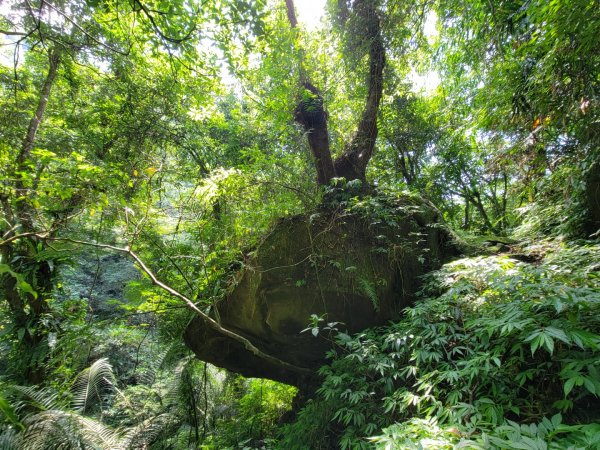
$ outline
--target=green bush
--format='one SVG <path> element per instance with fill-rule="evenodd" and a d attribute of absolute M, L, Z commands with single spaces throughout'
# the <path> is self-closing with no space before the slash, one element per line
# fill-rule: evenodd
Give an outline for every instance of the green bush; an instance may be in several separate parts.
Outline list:
<path fill-rule="evenodd" d="M 295 387 L 264 379 L 247 379 L 239 376 L 230 382 L 225 390 L 225 397 L 221 399 L 226 409 L 216 425 L 216 433 L 211 444 L 217 449 L 233 448 L 256 449 L 270 448 L 279 420 L 283 414 L 291 409 L 292 401 L 297 391 Z"/>
<path fill-rule="evenodd" d="M 355 336 L 338 333 L 336 350 L 331 353 L 332 364 L 321 369 L 324 381 L 318 392 L 320 407 L 310 406 L 316 411 L 324 411 L 318 416 L 327 432 L 320 433 L 315 442 L 287 448 L 318 448 L 325 436 L 337 432 L 340 448 L 366 448 L 373 445 L 366 437 L 384 433 L 373 441 L 385 446 L 391 441 L 405 449 L 409 441 L 416 445 L 422 439 L 432 439 L 440 445 L 426 448 L 446 448 L 461 439 L 487 448 L 518 435 L 527 441 L 530 429 L 519 426 L 539 427 L 533 433 L 548 446 L 560 438 L 566 442 L 574 435 L 588 436 L 590 428 L 567 428 L 572 425 L 597 421 L 600 417 L 597 398 L 600 393 L 600 281 L 599 273 L 600 245 L 593 243 L 568 244 L 553 242 L 530 247 L 529 254 L 520 257 L 534 263 L 526 263 L 504 256 L 466 258 L 448 264 L 430 276 L 419 303 L 407 310 L 403 319 L 386 327 L 368 330 Z M 284 432 L 288 436 L 293 435 L 318 419 L 301 414 L 298 421 Z"/>

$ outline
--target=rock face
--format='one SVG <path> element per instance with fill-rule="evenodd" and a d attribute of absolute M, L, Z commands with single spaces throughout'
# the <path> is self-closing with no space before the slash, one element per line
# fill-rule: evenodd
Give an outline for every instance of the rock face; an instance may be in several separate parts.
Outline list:
<path fill-rule="evenodd" d="M 354 333 L 369 327 L 383 324 L 399 315 L 403 308 L 412 303 L 421 283 L 420 277 L 459 253 L 450 231 L 440 222 L 439 213 L 433 206 L 419 198 L 408 197 L 392 201 L 367 197 L 349 210 L 323 208 L 313 214 L 297 216 L 280 220 L 257 248 L 248 255 L 229 294 L 216 305 L 213 316 L 225 327 L 245 337 L 263 351 L 291 364 L 314 371 L 325 362 L 325 353 L 331 347 L 330 332 L 322 329 L 316 338 L 311 332 L 300 333 L 309 325 L 311 314 L 326 319 L 320 323 L 339 322 L 335 327 L 339 330 Z M 264 361 L 246 350 L 242 345 L 213 331 L 199 319 L 193 319 L 185 333 L 185 341 L 200 359 L 250 377 L 262 377 L 300 386 L 311 382 L 308 376 Z"/>
<path fill-rule="evenodd" d="M 87 299 L 89 312 L 99 319 L 107 319 L 120 316 L 124 310 L 117 305 L 126 303 L 125 294 L 126 285 L 130 282 L 140 279 L 140 274 L 133 262 L 123 255 L 119 254 L 97 254 L 85 252 L 75 255 L 76 265 L 61 267 L 60 276 L 64 285 L 69 286 L 69 292 L 61 297 L 61 292 L 54 293 L 60 299 L 73 298 Z"/>

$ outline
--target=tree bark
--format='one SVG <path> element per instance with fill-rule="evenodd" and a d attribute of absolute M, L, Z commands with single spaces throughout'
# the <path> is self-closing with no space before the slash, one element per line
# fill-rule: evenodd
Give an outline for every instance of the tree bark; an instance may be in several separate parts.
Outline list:
<path fill-rule="evenodd" d="M 381 34 L 380 21 L 373 0 L 356 0 L 353 8 L 360 19 L 364 24 L 366 32 L 364 38 L 369 41 L 369 61 L 368 94 L 364 110 L 356 132 L 351 142 L 344 150 L 342 154 L 335 159 L 334 164 L 335 172 L 338 177 L 343 177 L 348 180 L 359 179 L 366 182 L 366 167 L 373 153 L 378 132 L 377 121 L 377 115 L 383 91 L 383 71 L 385 64 L 385 51 Z"/>
<path fill-rule="evenodd" d="M 410 159 L 410 156 L 402 150 L 397 148 L 396 146 L 393 146 L 398 154 L 398 161 L 399 167 L 404 179 L 407 186 L 412 186 L 414 181 L 414 172 L 413 165 Z"/>
<path fill-rule="evenodd" d="M 55 78 L 57 74 L 60 58 L 60 50 L 55 47 L 49 50 L 49 69 L 41 91 L 36 111 L 30 122 L 22 148 L 17 158 L 17 164 L 23 164 L 26 159 L 30 154 L 34 146 L 36 135 L 43 118 L 51 90 L 53 86 Z"/>
<path fill-rule="evenodd" d="M 323 103 L 323 99 L 318 90 L 308 82 L 304 82 L 304 91 L 294 113 L 296 122 L 302 125 L 306 133 L 311 151 L 313 155 L 317 172 L 317 182 L 321 185 L 327 185 L 335 175 L 334 165 L 331 155 L 327 122 L 327 114 L 324 109 Z"/>
<path fill-rule="evenodd" d="M 286 7 L 288 20 L 290 23 L 291 28 L 296 28 L 297 26 L 297 19 L 294 5 L 293 0 L 286 0 Z"/>
<path fill-rule="evenodd" d="M 365 106 L 356 132 L 352 140 L 339 157 L 332 161 L 327 124 L 327 114 L 324 108 L 323 99 L 317 88 L 312 85 L 301 66 L 300 81 L 303 87 L 299 103 L 295 111 L 295 120 L 302 125 L 307 134 L 309 145 L 314 158 L 317 171 L 317 182 L 325 186 L 334 177 L 345 177 L 348 181 L 356 179 L 366 181 L 366 167 L 373 153 L 378 132 L 377 123 L 377 116 L 383 89 L 383 69 L 385 65 L 385 51 L 381 34 L 380 21 L 373 0 L 355 0 L 352 9 L 363 25 L 364 35 L 354 37 L 358 39 L 366 39 L 369 43 L 369 57 L 368 94 Z M 297 23 L 293 0 L 286 0 L 288 19 L 292 28 L 297 28 Z M 341 25 L 345 24 L 349 14 L 348 5 L 344 0 L 339 0 Z"/>
<path fill-rule="evenodd" d="M 42 88 L 36 110 L 29 124 L 27 132 L 20 151 L 16 159 L 16 164 L 17 172 L 15 178 L 15 184 L 17 200 L 16 205 L 16 216 L 24 230 L 30 232 L 34 230 L 33 219 L 33 211 L 27 200 L 28 197 L 21 173 L 28 169 L 25 164 L 33 149 L 35 144 L 36 136 L 44 116 L 50 94 L 57 74 L 60 61 L 60 49 L 54 47 L 49 50 L 49 66 L 47 75 Z"/>
<path fill-rule="evenodd" d="M 600 163 L 597 159 L 590 167 L 585 175 L 585 189 L 584 198 L 588 211 L 587 220 L 585 224 L 585 230 L 590 236 L 595 235 L 597 236 L 600 231 Z"/>
<path fill-rule="evenodd" d="M 495 234 L 499 234 L 499 230 L 491 222 L 483 204 L 480 193 L 475 189 L 467 191 L 467 193 L 469 200 L 475 207 L 480 214 L 484 222 L 484 227 L 491 232 Z"/>
<path fill-rule="evenodd" d="M 2 260 L 11 266 L 11 270 L 22 275 L 26 282 L 34 289 L 35 295 L 29 292 L 24 292 L 19 285 L 18 281 L 12 274 L 6 274 L 0 277 L 0 287 L 9 307 L 15 330 L 22 330 L 24 336 L 19 340 L 23 354 L 23 359 L 34 354 L 36 347 L 46 338 L 46 331 L 40 326 L 40 319 L 49 310 L 47 300 L 52 290 L 53 270 L 47 261 L 36 259 L 35 251 L 37 240 L 34 220 L 36 209 L 30 202 L 31 194 L 22 174 L 31 169 L 27 163 L 35 144 L 38 131 L 44 117 L 49 98 L 60 65 L 60 49 L 52 48 L 48 54 L 49 62 L 48 71 L 40 92 L 37 106 L 28 126 L 21 148 L 14 161 L 14 187 L 16 200 L 13 206 L 6 197 L 1 200 L 5 217 L 8 221 L 8 232 L 4 233 L 4 244 L 1 249 Z M 45 373 L 43 363 L 30 361 L 22 375 L 30 383 L 37 384 L 43 380 Z M 23 237 L 11 240 L 17 234 Z"/>
<path fill-rule="evenodd" d="M 305 56 L 301 56 L 300 67 L 300 82 L 303 90 L 300 94 L 300 100 L 294 112 L 295 121 L 302 125 L 306 133 L 311 151 L 313 155 L 317 172 L 317 183 L 321 185 L 327 185 L 335 175 L 330 148 L 327 124 L 327 114 L 324 108 L 323 99 L 317 88 L 310 83 L 304 69 L 302 60 Z M 297 28 L 297 20 L 293 0 L 286 0 L 287 15 L 292 29 Z"/>
<path fill-rule="evenodd" d="M 464 216 L 463 223 L 461 228 L 464 230 L 469 230 L 470 226 L 470 202 L 468 196 L 465 196 L 464 199 L 465 203 L 464 210 Z"/>

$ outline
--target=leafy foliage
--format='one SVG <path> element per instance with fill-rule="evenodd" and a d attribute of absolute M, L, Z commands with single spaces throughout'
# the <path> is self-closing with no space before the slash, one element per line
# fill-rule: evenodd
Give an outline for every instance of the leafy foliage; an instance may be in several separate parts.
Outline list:
<path fill-rule="evenodd" d="M 332 354 L 333 363 L 320 369 L 325 381 L 319 389 L 318 408 L 324 412 L 319 419 L 330 433 L 336 429 L 324 424 L 331 421 L 340 425 L 340 447 L 345 448 L 367 447 L 364 438 L 393 423 L 399 422 L 374 441 L 403 446 L 404 439 L 416 448 L 418 439 L 441 439 L 439 448 L 447 448 L 460 437 L 480 435 L 484 446 L 514 432 L 515 420 L 525 423 L 541 420 L 539 441 L 551 443 L 556 429 L 568 442 L 571 431 L 575 440 L 591 438 L 593 427 L 556 428 L 562 421 L 557 415 L 553 427 L 549 427 L 544 416 L 561 413 L 572 423 L 595 421 L 599 412 L 593 407 L 599 394 L 598 355 L 600 340 L 597 295 L 600 281 L 594 269 L 600 250 L 597 244 L 573 244 L 553 243 L 543 250 L 547 253 L 541 265 L 531 265 L 505 257 L 482 257 L 459 260 L 449 264 L 433 275 L 423 294 L 425 298 L 406 311 L 404 319 L 386 328 L 370 330 L 352 337 L 342 333 L 337 336 L 338 349 Z M 316 418 L 302 415 L 295 426 L 303 428 Z M 411 418 L 422 418 L 428 425 L 415 434 L 420 422 L 410 422 Z M 522 428 L 522 433 L 536 433 L 535 429 Z M 324 435 L 315 437 L 316 449 Z"/>
<path fill-rule="evenodd" d="M 6 1 L 0 7 L 0 384 L 0 448 L 188 448 L 197 446 L 279 448 L 593 448 L 598 445 L 599 390 L 598 242 L 543 240 L 549 236 L 597 238 L 600 206 L 599 10 L 594 0 L 430 2 L 328 1 L 326 18 L 317 29 L 289 28 L 283 1 L 109 0 Z M 353 336 L 338 332 L 332 364 L 321 369 L 324 384 L 299 413 L 297 422 L 278 431 L 278 418 L 287 415 L 295 389 L 263 380 L 243 380 L 192 359 L 181 346 L 181 333 L 192 315 L 179 301 L 154 287 L 147 276 L 107 253 L 112 246 L 134 250 L 158 278 L 187 296 L 203 312 L 229 292 L 246 255 L 276 219 L 313 209 L 323 201 L 382 223 L 397 224 L 412 205 L 399 207 L 388 199 L 405 188 L 436 203 L 451 226 L 493 241 L 507 235 L 531 241 L 521 249 L 512 241 L 501 250 L 510 253 L 461 259 L 430 276 L 420 301 L 396 323 Z M 317 188 L 304 130 L 294 125 L 292 115 L 298 92 L 309 108 L 326 109 L 331 147 L 341 153 L 351 142 L 367 94 L 369 39 L 361 39 L 373 18 L 348 13 L 366 5 L 379 15 L 386 60 L 376 150 L 367 176 L 379 189 L 357 180 L 334 179 L 329 187 Z M 358 278 L 356 288 L 378 308 L 377 279 Z M 439 75 L 440 85 L 421 92 L 410 83 L 415 73 Z M 338 324 L 314 315 L 309 331 L 333 336 Z M 299 88 L 304 75 L 320 87 L 322 98 Z"/>

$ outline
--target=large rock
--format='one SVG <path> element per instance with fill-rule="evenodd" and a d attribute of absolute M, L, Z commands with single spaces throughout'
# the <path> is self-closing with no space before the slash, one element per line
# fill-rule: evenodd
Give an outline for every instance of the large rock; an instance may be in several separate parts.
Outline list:
<path fill-rule="evenodd" d="M 330 322 L 340 322 L 334 328 L 352 333 L 387 322 L 399 315 L 403 308 L 412 303 L 421 284 L 421 276 L 459 253 L 454 240 L 446 226 L 441 223 L 438 211 L 430 204 L 419 198 L 407 196 L 393 201 L 367 197 L 350 210 L 323 208 L 313 214 L 297 216 L 280 220 L 257 248 L 248 255 L 229 294 L 215 306 L 214 315 L 223 326 L 245 337 L 263 351 L 296 366 L 315 370 L 324 363 L 326 350 L 331 347 L 331 332 L 322 329 L 316 338 L 311 332 L 300 332 L 308 327 L 312 314 L 324 318 L 323 326 Z M 250 377 L 262 377 L 300 386 L 310 381 L 306 375 L 265 361 L 246 351 L 242 345 L 211 330 L 199 319 L 193 319 L 185 333 L 185 341 L 200 359 Z"/>

